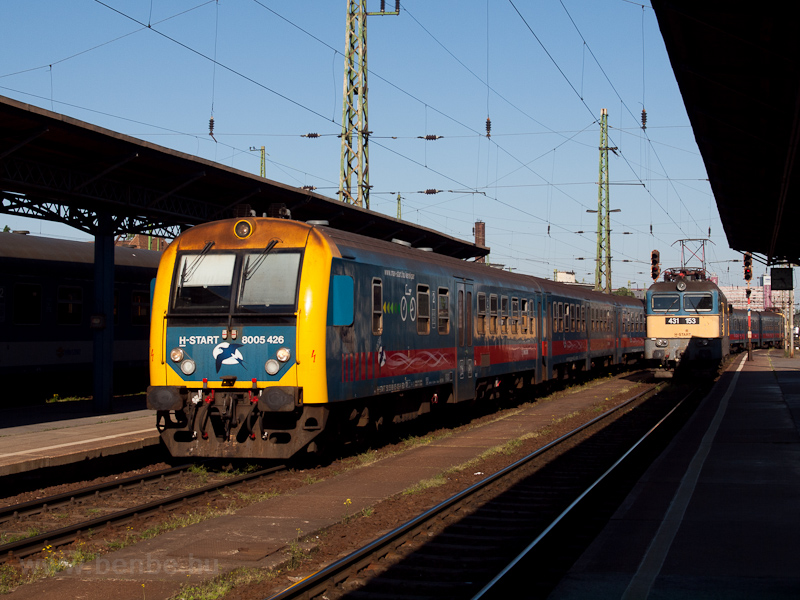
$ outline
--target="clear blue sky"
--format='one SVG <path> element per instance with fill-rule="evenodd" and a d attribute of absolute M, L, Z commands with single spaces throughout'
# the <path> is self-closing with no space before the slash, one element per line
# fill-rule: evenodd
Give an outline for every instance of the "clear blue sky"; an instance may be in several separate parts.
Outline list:
<path fill-rule="evenodd" d="M 530 274 L 552 278 L 554 269 L 575 271 L 579 280 L 594 281 L 596 216 L 585 211 L 597 207 L 601 108 L 609 111 L 610 142 L 619 152 L 610 156 L 611 206 L 622 210 L 612 215 L 613 284 L 649 285 L 649 251 L 659 248 L 664 266 L 680 265 L 678 239 L 711 236 L 706 258 L 723 285 L 742 285 L 740 255 L 729 250 L 705 171 L 651 7 L 626 0 L 474 0 L 457 1 L 404 0 L 399 16 L 368 17 L 371 208 L 395 217 L 397 192 L 403 197 L 403 219 L 472 241 L 474 221 L 485 221 L 491 261 Z M 4 35 L 0 37 L 0 94 L 152 142 L 258 174 L 260 155 L 249 147 L 267 147 L 267 177 L 293 186 L 312 185 L 325 196 L 336 197 L 339 180 L 346 0 L 70 0 L 4 0 Z M 81 237 L 80 232 L 62 226 L 1 215 L 0 223 L 46 235 Z M 208 134 L 208 120 L 214 114 L 216 143 Z M 484 136 L 487 116 L 492 120 L 491 139 Z M 378 11 L 380 0 L 368 0 L 368 11 Z M 647 131 L 640 123 L 642 107 L 647 109 Z M 417 139 L 428 134 L 444 136 L 435 142 Z M 432 188 L 446 191 L 433 196 L 419 193 Z M 314 132 L 323 136 L 312 140 L 302 135 Z"/>

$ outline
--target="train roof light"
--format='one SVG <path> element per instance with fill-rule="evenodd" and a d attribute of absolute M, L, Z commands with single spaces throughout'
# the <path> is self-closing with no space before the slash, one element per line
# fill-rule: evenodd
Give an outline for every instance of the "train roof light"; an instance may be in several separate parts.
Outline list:
<path fill-rule="evenodd" d="M 237 238 L 241 239 L 245 239 L 249 237 L 252 233 L 253 229 L 252 225 L 249 221 L 245 220 L 240 220 L 236 222 L 234 228 L 234 232 Z"/>

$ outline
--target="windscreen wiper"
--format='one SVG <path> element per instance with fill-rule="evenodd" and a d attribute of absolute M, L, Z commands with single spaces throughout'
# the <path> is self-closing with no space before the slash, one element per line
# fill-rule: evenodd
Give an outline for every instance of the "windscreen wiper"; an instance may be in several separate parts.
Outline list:
<path fill-rule="evenodd" d="M 199 254 L 195 258 L 188 266 L 185 261 L 181 276 L 179 287 L 183 287 L 184 283 L 193 276 L 203 259 L 211 249 L 215 243 L 214 241 L 208 241 Z"/>
<path fill-rule="evenodd" d="M 248 282 L 263 263 L 266 257 L 279 242 L 279 239 L 272 239 L 262 251 L 255 259 L 252 265 L 250 265 L 250 257 L 248 257 L 245 267 L 245 274 L 244 278 Z"/>

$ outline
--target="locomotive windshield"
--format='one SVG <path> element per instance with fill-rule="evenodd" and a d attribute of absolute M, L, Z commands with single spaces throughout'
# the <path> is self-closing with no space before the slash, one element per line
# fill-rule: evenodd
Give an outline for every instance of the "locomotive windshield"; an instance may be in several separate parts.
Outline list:
<path fill-rule="evenodd" d="M 292 313 L 296 310 L 299 278 L 302 253 L 297 251 L 283 252 L 272 252 L 272 246 L 263 250 L 241 254 L 229 253 L 188 253 L 179 256 L 172 305 L 174 313 L 202 315 L 233 312 L 238 313 Z"/>
<path fill-rule="evenodd" d="M 287 252 L 267 254 L 259 252 L 244 255 L 241 281 L 237 306 L 238 310 L 263 312 L 282 308 L 293 312 L 296 305 L 296 298 L 301 256 L 300 252 Z"/>
<path fill-rule="evenodd" d="M 185 254 L 180 257 L 179 262 L 173 308 L 180 311 L 205 312 L 223 312 L 229 310 L 235 261 L 236 257 L 232 254 L 206 254 L 202 252 L 198 254 Z"/>
<path fill-rule="evenodd" d="M 659 312 L 678 312 L 680 309 L 680 295 L 677 293 L 661 294 L 652 294 L 652 310 Z"/>
<path fill-rule="evenodd" d="M 693 294 L 686 293 L 684 296 L 684 310 L 697 312 L 704 311 L 711 311 L 713 307 L 713 299 L 711 293 L 691 293 Z"/>

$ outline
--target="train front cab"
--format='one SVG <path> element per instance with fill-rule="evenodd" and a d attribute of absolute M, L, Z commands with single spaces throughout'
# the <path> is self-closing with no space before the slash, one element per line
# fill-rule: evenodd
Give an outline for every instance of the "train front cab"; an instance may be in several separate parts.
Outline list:
<path fill-rule="evenodd" d="M 195 227 L 181 235 L 164 253 L 155 286 L 151 328 L 149 407 L 158 410 L 158 429 L 172 456 L 214 456 L 271 458 L 287 458 L 310 444 L 325 427 L 327 394 L 324 349 L 329 286 L 317 284 L 330 278 L 331 248 L 317 230 L 305 224 L 267 219 L 225 220 Z"/>
<path fill-rule="evenodd" d="M 647 335 L 645 342 L 645 359 L 667 371 L 673 371 L 683 364 L 688 364 L 702 368 L 712 368 L 730 352 L 726 299 L 713 284 L 702 282 L 693 284 L 682 281 L 655 283 L 646 293 Z"/>

